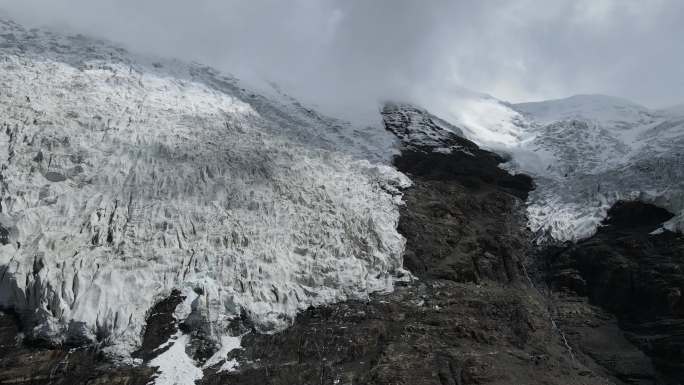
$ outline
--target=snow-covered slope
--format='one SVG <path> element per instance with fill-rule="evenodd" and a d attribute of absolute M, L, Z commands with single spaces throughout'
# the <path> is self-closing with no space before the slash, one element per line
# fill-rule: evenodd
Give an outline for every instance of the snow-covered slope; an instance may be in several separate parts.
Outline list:
<path fill-rule="evenodd" d="M 520 142 L 525 131 L 527 123 L 521 113 L 511 108 L 509 104 L 503 102 L 489 95 L 475 92 L 465 89 L 460 88 L 449 91 L 448 96 L 436 99 L 430 98 L 433 102 L 427 110 L 440 117 L 459 129 L 466 138 L 477 142 L 480 146 L 492 149 L 499 149 L 513 146 Z"/>
<path fill-rule="evenodd" d="M 0 306 L 19 311 L 33 336 L 72 342 L 95 341 L 107 346 L 109 351 L 125 356 L 137 347 L 148 309 L 175 288 L 182 289 L 206 317 L 218 342 L 230 320 L 244 312 L 263 332 L 286 327 L 299 309 L 391 289 L 394 274 L 401 269 L 404 240 L 396 231 L 401 188 L 410 185 L 406 177 L 378 161 L 391 157 L 392 143 L 387 132 L 360 130 L 307 109 L 286 96 L 266 97 L 249 91 L 236 80 L 203 66 L 137 57 L 109 44 L 77 36 L 66 37 L 37 30 L 26 30 L 6 20 L 0 23 L 0 204 Z"/>
<path fill-rule="evenodd" d="M 680 104 L 682 105 L 677 105 L 664 109 L 658 111 L 659 113 L 671 116 L 672 117 L 679 117 L 684 118 L 684 104 Z"/>
<path fill-rule="evenodd" d="M 576 95 L 567 98 L 546 101 L 515 104 L 513 108 L 518 111 L 533 118 L 538 123 L 550 123 L 561 120 L 586 119 L 610 124 L 611 128 L 627 128 L 635 123 L 646 124 L 655 120 L 655 114 L 646 108 L 628 100 L 611 96 L 601 95 Z"/>
<path fill-rule="evenodd" d="M 539 187 L 530 197 L 529 215 L 532 229 L 558 240 L 574 240 L 592 235 L 605 216 L 609 207 L 619 199 L 638 199 L 658 204 L 678 215 L 665 226 L 674 230 L 680 230 L 684 205 L 684 159 L 681 154 L 684 147 L 684 120 L 666 112 L 654 111 L 622 99 L 597 95 L 581 95 L 560 100 L 514 105 L 530 122 L 529 137 L 514 150 L 517 169 L 534 173 Z"/>
<path fill-rule="evenodd" d="M 575 240 L 592 235 L 614 202 L 621 199 L 639 199 L 657 204 L 678 215 L 664 226 L 678 231 L 684 228 L 684 116 L 679 108 L 658 111 L 649 109 L 624 99 L 600 95 L 579 95 L 563 99 L 513 105 L 482 94 L 461 92 L 452 99 L 437 105 L 434 111 L 455 126 L 451 131 L 461 131 L 463 135 L 481 145 L 509 155 L 513 160 L 504 166 L 512 171 L 526 173 L 534 177 L 537 187 L 528 198 L 528 211 L 531 228 L 539 234 L 541 240 L 550 238 L 558 241 Z"/>
<path fill-rule="evenodd" d="M 673 230 L 682 228 L 684 177 L 684 160 L 681 153 L 684 148 L 684 120 L 672 112 L 651 110 L 620 98 L 598 95 L 578 95 L 566 99 L 511 105 L 529 121 L 522 141 L 507 150 L 514 154 L 511 168 L 534 175 L 539 188 L 530 195 L 529 204 L 530 227 L 541 234 L 560 241 L 580 239 L 592 235 L 612 204 L 621 199 L 639 199 L 658 204 L 678 215 L 665 226 Z"/>

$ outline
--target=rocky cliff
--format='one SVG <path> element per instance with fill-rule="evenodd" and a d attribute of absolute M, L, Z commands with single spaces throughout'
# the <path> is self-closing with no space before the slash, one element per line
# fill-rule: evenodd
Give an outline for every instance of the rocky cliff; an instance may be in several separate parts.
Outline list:
<path fill-rule="evenodd" d="M 618 202 L 609 210 L 607 218 L 595 236 L 577 243 L 545 250 L 540 261 L 546 272 L 545 279 L 553 290 L 552 296 L 560 326 L 568 334 L 580 353 L 594 358 L 598 364 L 626 382 L 644 383 L 680 384 L 684 378 L 684 340 L 682 334 L 684 323 L 684 301 L 681 296 L 684 285 L 684 236 L 667 230 L 654 232 L 662 223 L 674 216 L 665 210 L 652 205 L 639 202 Z M 615 336 L 624 336 L 629 342 L 651 358 L 652 368 L 643 355 L 630 353 L 615 343 Z"/>

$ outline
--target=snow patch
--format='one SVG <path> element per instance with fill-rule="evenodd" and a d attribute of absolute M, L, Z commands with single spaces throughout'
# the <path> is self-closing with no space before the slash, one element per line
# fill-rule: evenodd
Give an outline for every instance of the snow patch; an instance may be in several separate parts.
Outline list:
<path fill-rule="evenodd" d="M 454 93 L 430 106 L 430 111 L 443 118 L 450 126 L 457 127 L 456 133 L 476 143 L 482 147 L 496 150 L 511 147 L 516 145 L 525 138 L 527 122 L 523 115 L 506 104 L 488 95 L 464 91 Z"/>
<path fill-rule="evenodd" d="M 223 361 L 223 363 L 217 372 L 232 371 L 236 369 L 238 365 L 237 361 L 235 359 L 227 360 L 227 355 L 234 350 L 241 348 L 241 337 L 221 336 L 220 349 L 213 355 L 206 362 L 203 366 L 203 369 L 209 368 Z"/>
<path fill-rule="evenodd" d="M 190 340 L 189 336 L 178 332 L 167 341 L 167 343 L 159 347 L 161 348 L 168 349 L 150 361 L 149 367 L 157 367 L 157 374 L 153 380 L 152 384 L 159 385 L 194 385 L 196 381 L 203 377 L 202 369 L 198 368 L 192 358 L 188 356 L 185 350 Z"/>
<path fill-rule="evenodd" d="M 576 95 L 567 98 L 547 101 L 513 104 L 514 109 L 533 118 L 536 123 L 546 124 L 558 121 L 578 119 L 602 122 L 617 127 L 622 122 L 630 126 L 633 122 L 644 123 L 652 121 L 655 114 L 645 107 L 639 105 L 628 100 L 616 97 L 603 95 Z"/>

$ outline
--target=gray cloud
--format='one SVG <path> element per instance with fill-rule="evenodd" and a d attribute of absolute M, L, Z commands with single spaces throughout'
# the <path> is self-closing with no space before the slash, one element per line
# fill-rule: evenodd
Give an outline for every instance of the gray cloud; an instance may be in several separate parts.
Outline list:
<path fill-rule="evenodd" d="M 379 0 L 193 0 L 0 0 L 0 8 L 11 17 L 24 24 L 63 29 L 106 38 L 138 51 L 199 61 L 246 78 L 258 77 L 272 79 L 304 100 L 348 117 L 374 110 L 379 99 L 409 99 L 428 105 L 435 98 L 446 98 L 463 87 L 515 102 L 567 96 L 578 93 L 603 93 L 621 96 L 655 107 L 684 103 L 684 22 L 684 2 L 677 0 L 566 0 L 551 1 L 523 0 L 445 1 Z"/>

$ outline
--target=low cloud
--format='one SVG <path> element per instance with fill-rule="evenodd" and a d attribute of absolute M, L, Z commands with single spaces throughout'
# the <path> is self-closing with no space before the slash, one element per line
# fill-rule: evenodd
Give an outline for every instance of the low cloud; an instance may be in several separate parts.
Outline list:
<path fill-rule="evenodd" d="M 351 118 L 375 110 L 378 101 L 388 99 L 412 100 L 428 106 L 436 98 L 447 98 L 465 88 L 514 102 L 562 97 L 578 93 L 603 93 L 625 97 L 652 107 L 684 103 L 684 42 L 684 2 L 677 0 L 604 0 L 512 1 L 312 0 L 145 0 L 0 0 L 0 7 L 6 15 L 24 24 L 87 34 L 112 40 L 136 51 L 203 62 L 241 77 L 271 79 L 306 102 L 318 104 L 323 110 Z"/>

